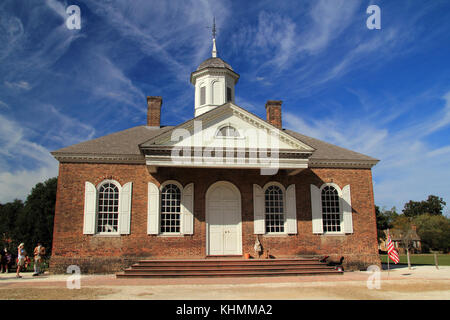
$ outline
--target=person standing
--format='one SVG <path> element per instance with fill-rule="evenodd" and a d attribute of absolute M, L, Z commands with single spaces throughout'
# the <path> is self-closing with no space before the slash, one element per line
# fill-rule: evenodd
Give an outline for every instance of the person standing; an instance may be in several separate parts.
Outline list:
<path fill-rule="evenodd" d="M 0 268 L 2 273 L 3 273 L 8 269 L 6 261 L 6 255 L 7 249 L 5 248 L 1 251 Z"/>
<path fill-rule="evenodd" d="M 38 276 L 41 272 L 40 268 L 41 266 L 42 259 L 45 254 L 45 249 L 39 241 L 38 243 L 34 250 L 34 271 L 33 276 Z"/>
<path fill-rule="evenodd" d="M 24 247 L 24 243 L 22 243 L 18 246 L 18 250 L 17 265 L 16 278 L 21 278 L 23 277 L 19 275 L 21 267 L 23 267 L 25 263 L 25 259 L 26 253 Z"/>
<path fill-rule="evenodd" d="M 5 273 L 9 273 L 9 271 L 12 267 L 13 262 L 13 258 L 11 254 L 6 247 L 4 250 L 2 256 L 2 273 L 7 272 Z"/>

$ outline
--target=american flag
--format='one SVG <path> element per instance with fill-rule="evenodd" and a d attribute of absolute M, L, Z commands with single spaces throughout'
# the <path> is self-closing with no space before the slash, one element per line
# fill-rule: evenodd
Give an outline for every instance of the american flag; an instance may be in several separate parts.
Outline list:
<path fill-rule="evenodd" d="M 396 264 L 399 262 L 399 258 L 398 253 L 394 247 L 394 245 L 391 240 L 390 235 L 388 235 L 387 245 L 388 253 L 389 258 Z"/>

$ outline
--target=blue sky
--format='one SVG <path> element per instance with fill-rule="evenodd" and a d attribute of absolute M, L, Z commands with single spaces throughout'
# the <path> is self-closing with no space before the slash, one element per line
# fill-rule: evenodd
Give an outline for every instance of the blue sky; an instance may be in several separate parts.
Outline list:
<path fill-rule="evenodd" d="M 211 54 L 210 25 L 215 14 L 218 27 L 217 45 L 220 57 L 232 65 L 241 77 L 236 87 L 236 103 L 265 119 L 265 101 L 272 99 L 283 99 L 283 123 L 284 127 L 381 159 L 373 171 L 376 204 L 389 208 L 394 205 L 401 209 L 408 200 L 423 200 L 430 194 L 441 196 L 450 204 L 450 2 L 446 0 L 418 1 L 297 0 L 293 1 L 151 1 L 147 0 L 115 1 L 2 0 L 0 4 L 0 203 L 17 198 L 24 199 L 35 183 L 58 174 L 58 165 L 48 152 L 59 148 L 145 123 L 146 119 L 146 95 L 163 96 L 162 124 L 174 125 L 193 117 L 194 91 L 189 81 L 190 73 Z M 74 3 L 81 8 L 81 30 L 67 30 L 65 9 Z M 366 7 L 376 3 L 381 9 L 381 30 L 368 30 Z"/>

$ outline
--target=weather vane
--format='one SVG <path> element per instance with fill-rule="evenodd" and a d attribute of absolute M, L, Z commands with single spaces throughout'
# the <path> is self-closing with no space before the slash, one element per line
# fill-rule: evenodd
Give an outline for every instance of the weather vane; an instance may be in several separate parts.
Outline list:
<path fill-rule="evenodd" d="M 215 17 L 213 17 L 213 26 L 211 27 L 208 26 L 207 28 L 210 29 L 212 29 L 212 34 L 214 40 L 216 37 L 217 32 L 215 20 Z"/>
<path fill-rule="evenodd" d="M 216 37 L 216 30 L 215 17 L 213 17 L 213 22 L 212 33 L 214 40 Z"/>
<path fill-rule="evenodd" d="M 212 29 L 213 42 L 212 57 L 215 58 L 217 57 L 216 41 L 216 37 L 217 29 L 216 30 L 215 16 L 213 19 L 213 25 L 211 29 Z M 207 27 L 208 29 L 211 27 Z"/>

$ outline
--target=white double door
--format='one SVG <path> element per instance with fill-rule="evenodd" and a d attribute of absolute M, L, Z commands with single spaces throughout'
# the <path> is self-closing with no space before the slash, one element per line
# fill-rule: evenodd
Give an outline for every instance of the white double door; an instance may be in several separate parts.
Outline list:
<path fill-rule="evenodd" d="M 207 202 L 208 255 L 242 255 L 242 236 L 241 213 L 241 209 L 240 192 L 233 184 L 226 182 L 214 184 L 208 191 L 206 200 Z"/>

